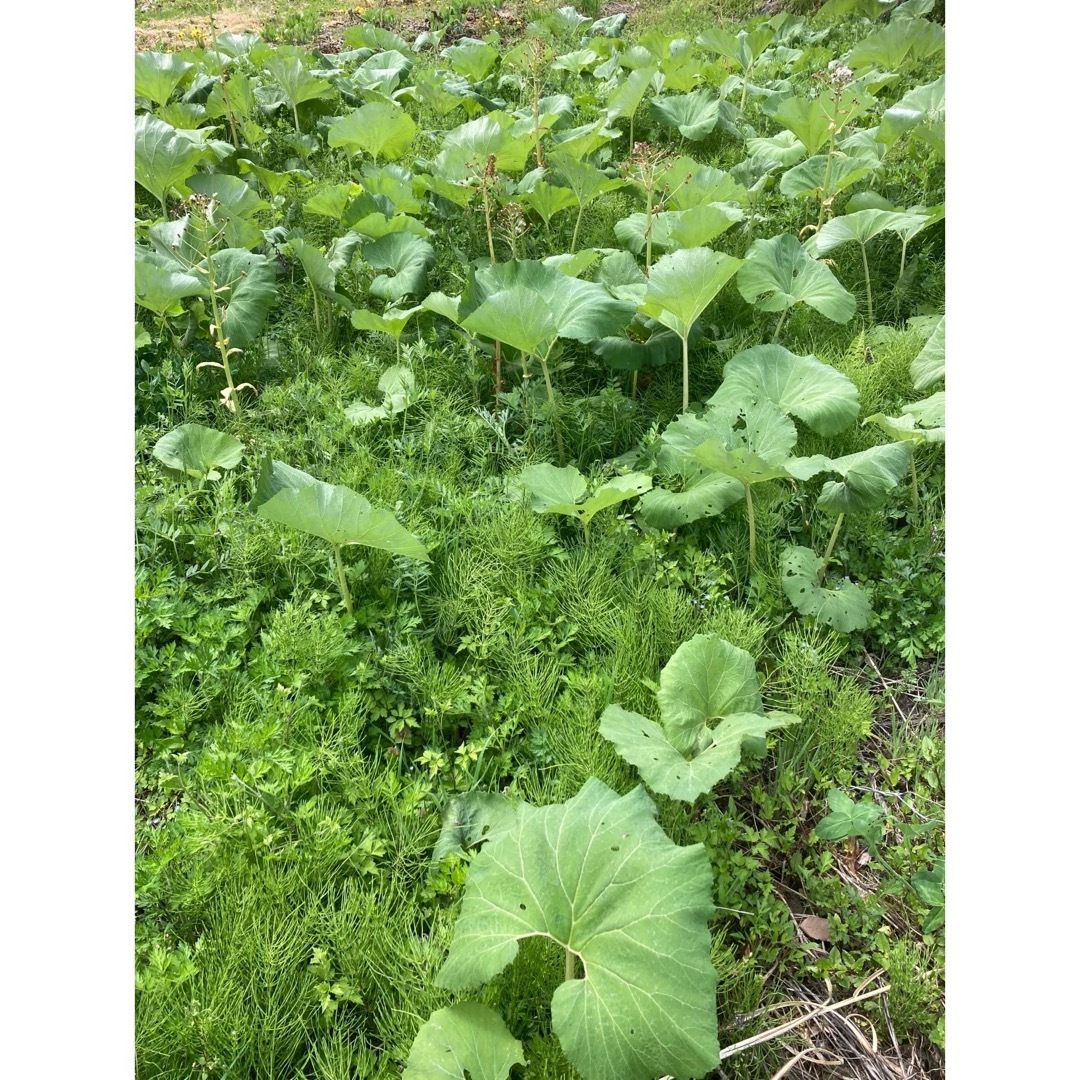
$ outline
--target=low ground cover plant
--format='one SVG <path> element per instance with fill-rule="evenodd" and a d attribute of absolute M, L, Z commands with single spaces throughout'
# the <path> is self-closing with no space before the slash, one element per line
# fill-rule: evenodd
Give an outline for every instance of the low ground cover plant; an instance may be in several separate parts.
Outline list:
<path fill-rule="evenodd" d="M 806 1076 L 812 1043 L 855 1070 L 940 1075 L 943 1061 L 944 5 L 849 0 L 781 5 L 643 5 L 630 13 L 540 3 L 373 10 L 321 28 L 321 1 L 244 33 L 209 30 L 198 45 L 141 49 L 135 57 L 136 747 L 136 1052 L 139 1077 L 652 1078 Z M 878 1037 L 853 1050 L 828 1018 L 842 1014 Z M 829 991 L 845 1006 L 806 1024 Z"/>

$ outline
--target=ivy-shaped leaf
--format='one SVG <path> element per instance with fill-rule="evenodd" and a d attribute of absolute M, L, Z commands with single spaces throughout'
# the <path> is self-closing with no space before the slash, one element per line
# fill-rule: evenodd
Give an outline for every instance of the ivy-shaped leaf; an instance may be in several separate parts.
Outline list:
<path fill-rule="evenodd" d="M 820 583 L 825 561 L 809 548 L 796 546 L 785 549 L 781 559 L 781 582 L 785 595 L 799 613 L 812 617 L 824 624 L 844 633 L 867 628 L 871 609 L 868 598 L 858 586 L 847 580 L 835 588 L 826 588 Z"/>

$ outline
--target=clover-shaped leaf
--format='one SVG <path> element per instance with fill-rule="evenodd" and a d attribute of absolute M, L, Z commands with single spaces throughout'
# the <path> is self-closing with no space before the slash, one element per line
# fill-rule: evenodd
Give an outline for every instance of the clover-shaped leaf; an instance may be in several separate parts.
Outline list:
<path fill-rule="evenodd" d="M 836 841 L 854 837 L 861 837 L 874 840 L 880 831 L 879 820 L 883 815 L 883 810 L 867 796 L 857 804 L 846 794 L 838 789 L 831 789 L 827 794 L 827 802 L 832 812 L 815 825 L 814 832 L 820 840 Z"/>

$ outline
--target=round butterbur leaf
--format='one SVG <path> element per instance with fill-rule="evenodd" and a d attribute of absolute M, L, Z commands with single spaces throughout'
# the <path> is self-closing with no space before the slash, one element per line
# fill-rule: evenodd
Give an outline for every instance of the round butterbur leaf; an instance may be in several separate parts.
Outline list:
<path fill-rule="evenodd" d="M 781 560 L 782 587 L 788 599 L 800 614 L 811 616 L 824 624 L 844 633 L 868 627 L 871 608 L 868 598 L 860 588 L 847 580 L 835 588 L 825 588 L 818 581 L 825 562 L 811 550 L 804 547 L 790 547 L 784 553 Z"/>
<path fill-rule="evenodd" d="M 152 455 L 170 469 L 200 479 L 205 478 L 216 479 L 219 474 L 215 470 L 234 468 L 243 458 L 243 444 L 231 435 L 193 423 L 178 426 L 160 438 L 152 449 Z"/>

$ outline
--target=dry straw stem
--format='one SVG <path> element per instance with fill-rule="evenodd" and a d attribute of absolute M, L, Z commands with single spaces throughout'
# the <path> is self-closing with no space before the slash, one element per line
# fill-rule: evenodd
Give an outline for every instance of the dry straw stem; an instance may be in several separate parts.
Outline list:
<path fill-rule="evenodd" d="M 722 1049 L 719 1060 L 723 1060 L 752 1047 L 776 1039 L 813 1019 L 839 1010 L 846 1007 L 887 993 L 890 988 L 890 983 L 862 994 L 862 988 L 884 973 L 881 969 L 862 983 L 854 995 L 839 1002 L 822 1006 L 805 1015 L 729 1046 Z M 803 1001 L 793 1001 L 785 1004 L 797 1007 L 804 1005 Z"/>

